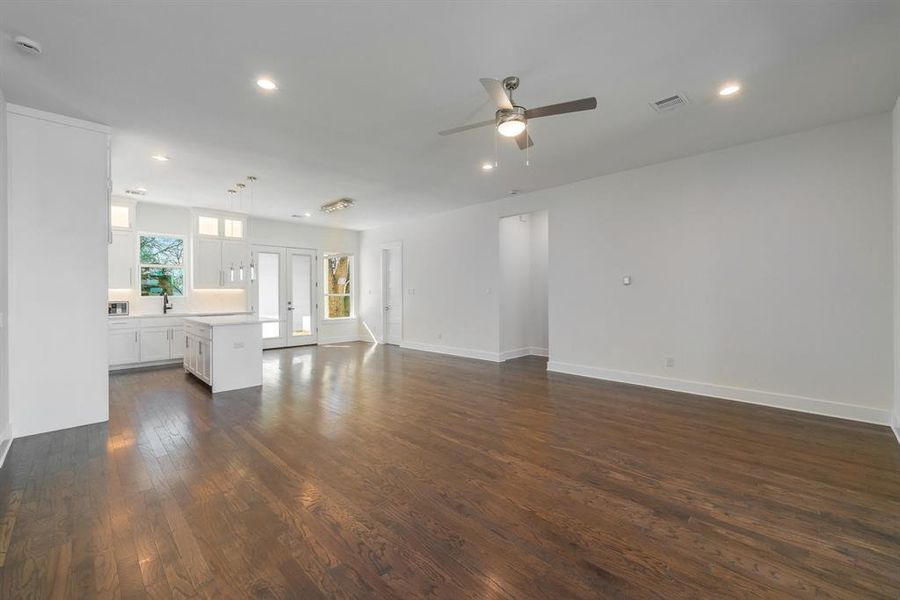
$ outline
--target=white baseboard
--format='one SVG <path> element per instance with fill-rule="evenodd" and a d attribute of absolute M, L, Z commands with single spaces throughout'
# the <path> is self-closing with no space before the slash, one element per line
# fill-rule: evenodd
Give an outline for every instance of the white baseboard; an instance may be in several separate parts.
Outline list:
<path fill-rule="evenodd" d="M 532 347 L 523 347 L 521 348 L 500 352 L 500 360 L 503 361 L 526 356 L 535 356 L 548 357 L 548 348 Z"/>
<path fill-rule="evenodd" d="M 163 366 L 169 366 L 179 364 L 183 364 L 183 359 L 180 358 L 176 359 L 170 359 L 155 361 L 151 361 L 134 363 L 117 365 L 110 365 L 108 368 L 109 372 L 128 370 L 133 370 Z"/>
<path fill-rule="evenodd" d="M 327 337 L 321 337 L 317 340 L 318 345 L 323 345 L 343 343 L 362 341 L 368 341 L 366 340 L 362 340 L 358 334 L 356 335 L 350 335 Z"/>
<path fill-rule="evenodd" d="M 0 469 L 4 465 L 6 457 L 13 441 L 11 424 L 7 423 L 0 432 Z"/>
<path fill-rule="evenodd" d="M 900 407 L 891 412 L 891 427 L 899 444 L 900 442 Z"/>
<path fill-rule="evenodd" d="M 504 351 L 500 352 L 500 360 L 503 361 L 521 357 L 528 356 L 532 353 L 530 347 L 521 348 Z"/>
<path fill-rule="evenodd" d="M 882 425 L 890 424 L 890 411 L 807 397 L 700 382 L 677 379 L 554 361 L 550 361 L 547 367 L 548 371 L 632 384 L 754 404 L 779 408 Z"/>
<path fill-rule="evenodd" d="M 439 345 L 426 344 L 418 342 L 403 341 L 400 346 L 401 348 L 429 352 L 489 361 L 494 362 L 501 362 L 500 354 L 496 352 L 492 352 L 486 351 Z"/>

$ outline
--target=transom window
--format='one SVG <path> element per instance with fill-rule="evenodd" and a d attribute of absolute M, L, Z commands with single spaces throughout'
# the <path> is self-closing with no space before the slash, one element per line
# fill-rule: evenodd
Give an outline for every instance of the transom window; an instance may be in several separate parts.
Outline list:
<path fill-rule="evenodd" d="M 141 234 L 139 238 L 140 272 L 141 278 L 141 296 L 161 296 L 165 294 L 172 296 L 183 296 L 185 287 L 184 260 L 185 241 L 183 237 L 175 236 Z"/>
<path fill-rule="evenodd" d="M 352 255 L 327 255 L 324 262 L 325 300 L 326 313 L 324 318 L 329 319 L 349 318 L 353 316 L 352 287 L 351 277 L 352 273 Z"/>

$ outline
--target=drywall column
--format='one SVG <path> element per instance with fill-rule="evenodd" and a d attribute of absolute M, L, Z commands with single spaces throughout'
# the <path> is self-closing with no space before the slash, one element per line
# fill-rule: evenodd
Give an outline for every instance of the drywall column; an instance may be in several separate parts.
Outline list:
<path fill-rule="evenodd" d="M 9 222 L 8 215 L 7 138 L 6 103 L 2 90 L 0 90 L 0 466 L 2 466 L 12 440 L 10 421 L 8 366 L 8 276 L 9 270 L 8 244 Z"/>
<path fill-rule="evenodd" d="M 9 349 L 9 383 L 13 436 L 17 437 L 108 420 L 108 366 L 106 301 L 107 293 L 108 193 L 108 127 L 13 105 L 7 105 L 9 236 Z"/>
<path fill-rule="evenodd" d="M 531 287 L 530 310 L 530 316 L 528 332 L 528 342 L 531 354 L 541 356 L 548 356 L 549 350 L 548 270 L 549 254 L 549 234 L 548 211 L 542 210 L 530 214 Z"/>
<path fill-rule="evenodd" d="M 891 426 L 900 443 L 900 99 L 899 97 L 893 111 L 892 120 L 892 139 L 893 161 L 892 165 L 893 183 L 893 274 L 894 295 L 893 299 L 894 331 L 894 350 L 893 354 L 894 366 L 894 393 L 891 420 Z"/>

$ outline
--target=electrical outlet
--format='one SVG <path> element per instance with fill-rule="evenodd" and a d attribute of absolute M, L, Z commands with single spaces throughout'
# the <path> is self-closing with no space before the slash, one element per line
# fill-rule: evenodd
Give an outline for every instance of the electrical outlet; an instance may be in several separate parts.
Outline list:
<path fill-rule="evenodd" d="M 442 339 L 442 333 L 438 333 L 437 335 L 437 339 L 440 340 Z"/>
<path fill-rule="evenodd" d="M 669 368 L 674 368 L 675 364 L 675 359 L 672 357 L 667 357 L 666 360 L 666 367 Z"/>

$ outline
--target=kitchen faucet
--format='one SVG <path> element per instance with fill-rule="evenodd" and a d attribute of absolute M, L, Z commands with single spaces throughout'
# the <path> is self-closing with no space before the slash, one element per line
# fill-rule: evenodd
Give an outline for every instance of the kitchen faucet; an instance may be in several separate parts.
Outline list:
<path fill-rule="evenodd" d="M 172 305 L 169 301 L 168 296 L 166 292 L 164 292 L 163 297 L 163 314 L 167 314 L 168 310 L 172 310 L 173 306 Z"/>

